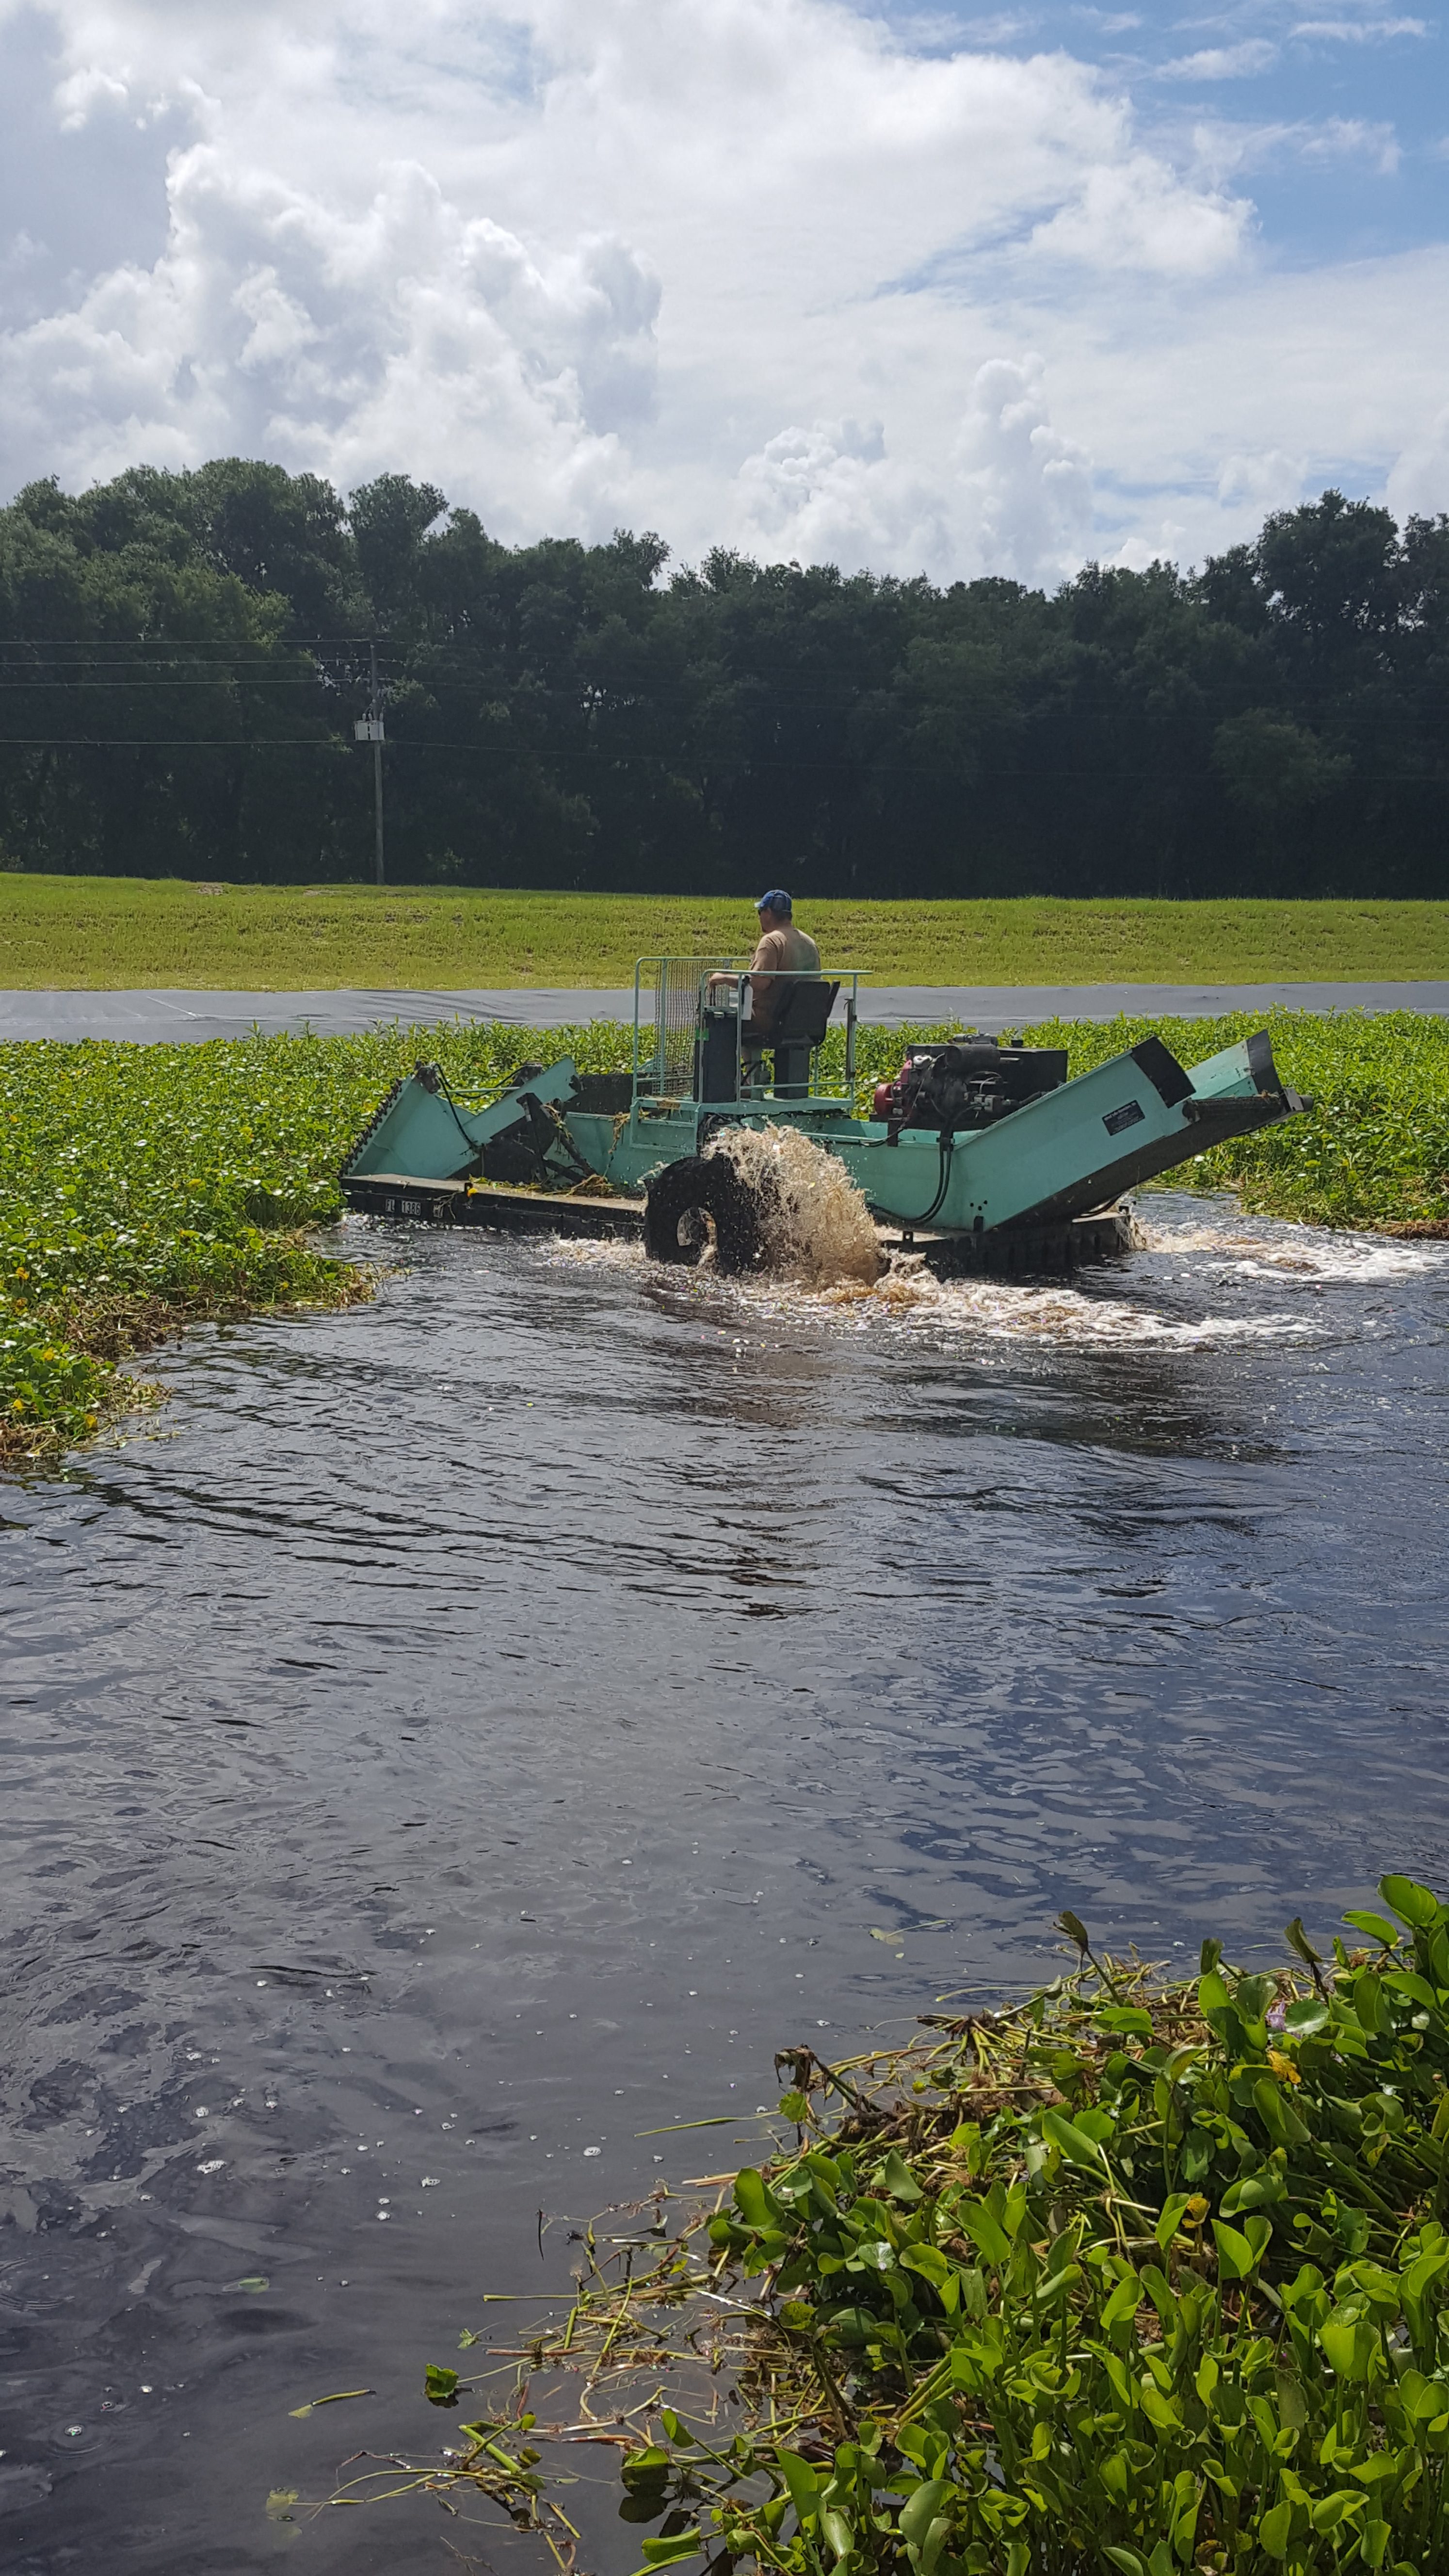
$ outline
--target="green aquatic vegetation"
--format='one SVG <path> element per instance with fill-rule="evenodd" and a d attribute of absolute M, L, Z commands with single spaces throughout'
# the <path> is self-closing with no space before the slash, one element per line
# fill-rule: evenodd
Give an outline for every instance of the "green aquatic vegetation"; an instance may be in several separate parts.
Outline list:
<path fill-rule="evenodd" d="M 627 1067 L 632 1033 L 615 1022 L 547 1032 L 493 1024 L 383 1029 L 352 1037 L 277 1037 L 146 1048 L 109 1042 L 0 1045 L 0 1460 L 46 1459 L 88 1434 L 136 1394 L 114 1364 L 195 1319 L 365 1296 L 368 1274 L 309 1238 L 343 1210 L 337 1174 L 348 1149 L 394 1080 L 424 1055 L 440 1063 L 460 1097 L 484 1096 L 525 1060 L 571 1053 L 585 1071 Z M 1326 1224 L 1439 1226 L 1449 1222 L 1449 1021 L 1410 1014 L 1317 1016 L 1279 1012 L 1270 1021 L 1281 1070 L 1316 1100 L 1309 1116 L 1219 1149 L 1174 1177 L 1189 1187 L 1238 1187 L 1249 1209 Z M 1148 1022 L 1056 1023 L 1023 1032 L 1035 1042 L 1065 1044 L 1077 1072 L 1147 1033 Z M 859 1031 L 859 1102 L 898 1069 L 905 1040 L 946 1031 Z M 1254 1026 L 1242 1015 L 1224 1022 L 1155 1024 L 1189 1064 Z M 843 1077 L 844 1037 L 833 1029 L 822 1055 L 827 1078 Z"/>
<path fill-rule="evenodd" d="M 1093 1959 L 1084 1926 L 1061 1917 L 1080 1964 L 1007 2011 L 928 2017 L 913 2045 L 832 2067 L 804 2047 L 776 2060 L 789 2085 L 778 2106 L 797 2143 L 728 2179 L 723 2206 L 693 2212 L 650 2253 L 647 2227 L 603 2253 L 593 2229 L 571 2313 L 513 2341 L 519 2360 L 472 2376 L 496 2392 L 443 2467 L 418 2468 L 411 2484 L 454 2500 L 481 2492 L 527 2527 L 543 2527 L 540 2446 L 610 2428 L 622 2447 L 623 2519 L 658 2527 L 642 2544 L 644 2572 L 685 2561 L 818 2576 L 1316 2576 L 1359 2568 L 1425 2576 L 1449 2561 L 1449 1908 L 1409 1878 L 1392 1875 L 1325 1958 L 1290 1924 L 1291 1966 L 1268 1974 L 1230 1966 L 1211 1940 L 1192 1981 L 1164 1982 L 1139 1960 Z M 435 2365 L 426 2392 L 436 2406 L 455 2404 L 464 2383 Z M 566 2426 L 544 2411 L 556 2373 L 583 2380 L 565 2396 Z"/>
<path fill-rule="evenodd" d="M 299 1304 L 343 1304 L 369 1293 L 369 1273 L 311 1241 L 308 1230 L 341 1214 L 338 1169 L 351 1143 L 391 1084 L 426 1049 L 463 1093 L 486 1091 L 542 1044 L 600 1070 L 628 1060 L 628 1036 L 609 1023 L 597 1031 L 533 1032 L 493 1027 L 377 1031 L 355 1038 L 274 1038 L 141 1047 L 108 1041 L 0 1045 L 0 1462 L 49 1461 L 137 1399 L 136 1385 L 115 1364 L 195 1321 Z"/>

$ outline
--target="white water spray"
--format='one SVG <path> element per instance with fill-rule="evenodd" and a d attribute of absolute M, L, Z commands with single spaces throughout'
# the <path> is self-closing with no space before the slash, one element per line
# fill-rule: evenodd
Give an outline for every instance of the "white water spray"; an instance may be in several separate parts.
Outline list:
<path fill-rule="evenodd" d="M 843 1283 L 874 1284 L 889 1267 L 865 1200 L 840 1160 L 788 1125 L 754 1128 L 733 1124 L 708 1149 L 726 1158 L 766 1205 L 766 1266 L 816 1290 Z"/>

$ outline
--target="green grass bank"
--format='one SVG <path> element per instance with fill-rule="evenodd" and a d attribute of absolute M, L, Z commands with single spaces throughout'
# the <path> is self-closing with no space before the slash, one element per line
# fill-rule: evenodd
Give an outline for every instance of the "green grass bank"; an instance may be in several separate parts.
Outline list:
<path fill-rule="evenodd" d="M 336 887 L 229 886 L 209 893 L 188 881 L 0 875 L 0 989 L 316 989 L 334 987 L 627 986 L 640 954 L 747 951 L 754 937 L 750 900 Z M 1009 984 L 1108 982 L 1390 980 L 1449 977 L 1449 904 L 1431 902 L 1026 900 L 968 902 L 835 902 L 801 906 L 828 962 L 855 966 L 879 983 Z"/>
<path fill-rule="evenodd" d="M 715 2212 L 662 2196 L 621 2253 L 616 2212 L 589 2230 L 572 2314 L 504 2328 L 516 2359 L 429 2366 L 424 2392 L 436 2407 L 472 2400 L 452 2454 L 418 2463 L 411 2492 L 498 2505 L 566 2564 L 569 2443 L 621 2420 L 621 2507 L 647 2571 L 678 2564 L 806 2576 L 1199 2576 L 1433 2576 L 1449 2559 L 1449 1909 L 1415 1880 L 1390 1875 L 1325 1957 L 1293 1921 L 1283 1969 L 1246 1971 L 1205 1941 L 1197 1977 L 1168 1982 L 1136 1960 L 1095 1959 L 1077 1917 L 1058 1918 L 1078 1962 L 1019 2006 L 928 2016 L 913 2043 L 830 2066 L 809 2046 L 785 2052 L 777 2154 L 732 2176 Z M 395 2460 L 360 2477 L 333 2502 L 404 2487 Z"/>
<path fill-rule="evenodd" d="M 316 1247 L 309 1231 L 341 1213 L 337 1167 L 389 1085 L 424 1052 L 439 1061 L 460 1093 L 487 1090 L 523 1059 L 572 1052 L 585 1070 L 626 1066 L 630 1032 L 609 1021 L 580 1030 L 542 1032 L 496 1025 L 142 1047 L 108 1042 L 11 1044 L 0 1048 L 0 1461 L 45 1465 L 134 1401 L 134 1386 L 115 1366 L 193 1321 L 308 1303 L 341 1304 L 368 1294 L 367 1274 Z M 1248 1209 L 1332 1225 L 1449 1226 L 1449 1021 L 1410 1014 L 1321 1017 L 1283 1012 L 1270 1022 L 1282 1073 L 1317 1102 L 1311 1115 L 1220 1149 L 1183 1172 L 1189 1186 L 1239 1186 Z M 1029 1034 L 1068 1047 L 1073 1072 L 1083 1070 L 1146 1032 L 1146 1021 L 1052 1023 Z M 1154 1023 L 1188 1064 L 1251 1029 L 1242 1015 L 1214 1023 Z M 861 1090 L 899 1066 L 903 1032 L 862 1031 Z"/>

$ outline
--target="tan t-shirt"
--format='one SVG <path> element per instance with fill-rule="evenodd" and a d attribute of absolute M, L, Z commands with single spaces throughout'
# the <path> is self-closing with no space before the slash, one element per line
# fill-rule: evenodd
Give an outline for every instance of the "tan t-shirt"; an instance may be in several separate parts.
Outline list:
<path fill-rule="evenodd" d="M 756 1026 L 768 1028 L 774 1016 L 775 976 L 819 972 L 820 956 L 816 943 L 792 923 L 762 933 L 751 963 L 751 1017 Z"/>

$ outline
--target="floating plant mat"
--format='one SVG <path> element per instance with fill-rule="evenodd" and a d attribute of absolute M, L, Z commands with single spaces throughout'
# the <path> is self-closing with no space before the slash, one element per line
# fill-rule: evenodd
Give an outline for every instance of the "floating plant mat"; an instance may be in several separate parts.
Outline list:
<path fill-rule="evenodd" d="M 670 2226 L 670 2196 L 593 2223 L 569 2314 L 506 2336 L 468 2375 L 433 2365 L 426 2395 L 472 2415 L 438 2463 L 369 2462 L 335 2499 L 422 2492 L 465 2514 L 486 2498 L 571 2567 L 579 2550 L 553 2445 L 600 2444 L 618 2450 L 625 2520 L 641 2525 L 644 2569 L 692 2560 L 837 2576 L 1171 2576 L 1179 2568 L 1308 2576 L 1346 2568 L 1428 2571 L 1449 2563 L 1449 1907 L 1409 1878 L 1384 1879 L 1383 1912 L 1348 1915 L 1357 1943 L 1323 1960 L 1291 1924 L 1292 1966 L 1268 1975 L 1235 1970 L 1208 1941 L 1196 1979 L 1168 1984 L 1139 1960 L 1094 1959 L 1083 1925 L 1060 1917 L 1080 1965 L 1011 2009 L 925 2017 L 911 2044 L 831 2067 L 808 2047 L 784 2054 L 781 2113 L 798 2142 Z"/>

